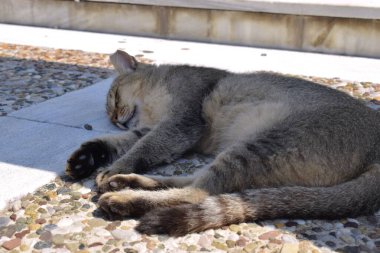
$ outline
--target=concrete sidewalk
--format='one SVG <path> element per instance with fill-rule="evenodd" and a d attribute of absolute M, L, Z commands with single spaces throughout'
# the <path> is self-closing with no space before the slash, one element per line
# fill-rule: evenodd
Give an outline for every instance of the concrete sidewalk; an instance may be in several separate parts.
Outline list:
<path fill-rule="evenodd" d="M 51 180 L 58 174 L 63 174 L 66 160 L 70 153 L 84 141 L 93 137 L 112 132 L 118 131 L 107 119 L 104 109 L 105 95 L 112 79 L 108 79 L 85 89 L 79 90 L 51 100 L 11 113 L 7 116 L 0 118 L 0 130 L 1 134 L 0 141 L 0 209 L 4 207 L 8 200 L 32 191 Z M 89 131 L 84 128 L 85 123 L 91 125 L 93 129 Z"/>
<path fill-rule="evenodd" d="M 95 136 L 118 131 L 107 119 L 104 108 L 105 98 L 111 79 L 108 79 L 100 83 L 12 113 L 0 119 L 0 209 L 6 205 L 7 201 L 34 190 L 63 172 L 68 155 L 84 141 Z M 174 41 L 113 35 L 66 31 L 5 25 L 0 25 L 0 42 L 70 49 L 76 49 L 96 52 L 111 53 L 118 49 L 124 49 L 133 55 L 141 54 L 157 63 L 184 63 L 196 65 L 211 66 L 239 72 L 246 71 L 267 70 L 291 74 L 310 75 L 322 77 L 338 77 L 346 80 L 380 82 L 380 60 L 372 59 L 325 55 L 253 48 Z M 84 129 L 84 124 L 89 124 L 93 127 L 92 131 Z"/>

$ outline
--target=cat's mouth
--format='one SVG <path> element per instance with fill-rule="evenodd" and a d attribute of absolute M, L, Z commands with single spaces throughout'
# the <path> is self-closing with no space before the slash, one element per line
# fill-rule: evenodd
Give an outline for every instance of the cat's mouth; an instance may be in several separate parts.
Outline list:
<path fill-rule="evenodd" d="M 138 121 L 136 120 L 137 112 L 137 107 L 135 104 L 133 111 L 132 111 L 124 122 L 116 122 L 116 125 L 120 128 L 126 130 L 131 129 L 129 128 L 134 127 L 136 126 Z"/>

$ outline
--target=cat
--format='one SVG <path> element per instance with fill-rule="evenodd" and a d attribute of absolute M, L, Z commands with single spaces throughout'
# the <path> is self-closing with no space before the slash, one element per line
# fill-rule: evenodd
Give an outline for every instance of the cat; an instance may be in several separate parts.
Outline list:
<path fill-rule="evenodd" d="M 135 230 L 147 234 L 164 233 L 177 236 L 236 223 L 278 218 L 325 218 L 329 219 L 370 214 L 380 209 L 380 115 L 357 100 L 342 92 L 303 79 L 265 72 L 237 74 L 218 69 L 180 65 L 151 65 L 138 63 L 134 57 L 123 51 L 118 51 L 109 57 L 118 73 L 108 93 L 106 108 L 108 116 L 113 123 L 126 131 L 121 134 L 101 137 L 83 143 L 68 159 L 66 173 L 77 180 L 86 177 L 102 166 L 106 169 L 97 175 L 96 182 L 101 194 L 97 205 L 112 218 L 141 217 Z M 172 162 L 189 150 L 217 156 L 213 162 L 190 176 L 178 176 L 166 177 L 140 174 L 159 164 Z"/>

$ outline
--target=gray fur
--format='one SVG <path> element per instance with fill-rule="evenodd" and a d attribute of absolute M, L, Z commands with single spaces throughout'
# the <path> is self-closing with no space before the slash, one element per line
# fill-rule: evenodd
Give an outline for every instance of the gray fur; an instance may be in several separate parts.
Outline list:
<path fill-rule="evenodd" d="M 160 66 L 138 65 L 136 70 L 134 58 L 125 53 L 115 53 L 114 57 L 120 75 L 115 81 L 108 95 L 107 110 L 111 120 L 117 125 L 133 128 L 122 135 L 99 138 L 85 143 L 68 160 L 67 173 L 76 178 L 84 177 L 99 167 L 108 165 L 107 170 L 96 177 L 100 192 L 121 190 L 127 187 L 156 191 L 153 199 L 147 191 L 108 192 L 99 199 L 99 207 L 114 216 L 144 215 L 137 230 L 147 233 L 166 233 L 178 235 L 239 222 L 283 217 L 322 218 L 335 218 L 372 213 L 380 208 L 380 120 L 379 113 L 368 108 L 358 101 L 342 92 L 301 79 L 270 73 L 235 74 L 220 70 L 200 67 L 164 65 Z M 154 166 L 172 161 L 190 150 L 216 154 L 214 162 L 189 178 L 127 175 L 134 172 L 142 173 Z M 106 154 L 104 159 L 98 158 L 100 154 Z M 96 164 L 88 164 L 92 157 Z M 74 170 L 79 163 L 81 170 Z M 164 189 L 172 186 L 179 189 Z"/>

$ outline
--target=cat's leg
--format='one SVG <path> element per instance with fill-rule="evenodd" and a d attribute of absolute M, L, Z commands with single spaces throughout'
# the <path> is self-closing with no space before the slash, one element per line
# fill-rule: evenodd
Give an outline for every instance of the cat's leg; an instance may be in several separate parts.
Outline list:
<path fill-rule="evenodd" d="M 118 158 L 126 153 L 136 142 L 151 130 L 148 128 L 141 128 L 122 133 L 123 134 L 110 135 L 97 138 L 88 141 L 84 143 L 75 151 L 73 153 L 67 161 L 66 169 L 66 173 L 70 176 L 77 179 L 86 177 L 100 167 L 111 163 Z"/>
<path fill-rule="evenodd" d="M 201 202 L 208 196 L 207 192 L 200 189 L 187 187 L 185 188 L 174 188 L 170 189 L 153 191 L 145 190 L 124 190 L 116 192 L 109 192 L 102 194 L 98 201 L 98 206 L 109 215 L 110 218 L 118 218 L 130 216 L 138 217 L 155 208 L 168 207 L 185 204 L 195 204 Z"/>
<path fill-rule="evenodd" d="M 208 195 L 217 195 L 225 193 L 240 192 L 246 189 L 259 188 L 289 186 L 295 185 L 304 186 L 317 186 L 322 184 L 317 180 L 325 172 L 321 169 L 316 171 L 311 171 L 310 175 L 303 175 L 300 170 L 306 167 L 315 167 L 320 166 L 317 161 L 312 161 L 313 157 L 306 159 L 309 152 L 313 155 L 308 145 L 302 151 L 296 148 L 300 141 L 297 138 L 296 133 L 282 130 L 280 131 L 273 131 L 264 137 L 255 139 L 250 142 L 241 142 L 229 148 L 218 155 L 211 165 L 207 166 L 203 173 L 196 177 L 189 186 L 181 189 L 175 189 L 155 191 L 151 194 L 146 191 L 133 191 L 131 190 L 105 194 L 100 199 L 100 207 L 111 215 L 120 216 L 128 215 L 128 213 L 137 214 L 142 214 L 158 207 L 172 207 L 179 204 L 194 203 L 194 200 L 188 192 L 194 191 L 194 195 L 203 196 L 196 199 L 202 202 Z M 324 185 L 331 182 L 323 182 Z M 134 207 L 139 211 L 133 211 Z M 145 203 L 139 206 L 138 203 Z M 304 133 L 300 132 L 300 136 Z"/>
<path fill-rule="evenodd" d="M 114 175 L 109 178 L 109 184 L 113 191 L 118 191 L 126 188 L 135 189 L 154 190 L 170 188 L 182 188 L 191 185 L 195 179 L 205 172 L 206 168 L 205 168 L 198 171 L 192 175 L 184 176 L 170 176 L 148 175 L 141 175 L 133 173 L 129 174 L 118 174 Z"/>
<path fill-rule="evenodd" d="M 240 191 L 252 186 L 252 178 L 256 173 L 250 171 L 248 159 L 250 159 L 244 145 L 232 147 L 228 150 L 218 155 L 218 156 L 212 164 L 205 167 L 188 180 L 180 182 L 177 177 L 173 184 L 182 187 L 184 182 L 186 187 L 182 188 L 167 189 L 149 192 L 142 190 L 125 190 L 117 192 L 110 192 L 103 194 L 100 198 L 98 203 L 100 208 L 107 212 L 111 217 L 130 216 L 140 216 L 151 210 L 156 208 L 169 207 L 185 204 L 194 204 L 199 203 L 204 200 L 207 196 L 219 194 L 227 192 Z M 152 182 L 149 180 L 146 181 L 156 186 L 157 181 Z M 111 185 L 115 182 L 111 176 Z M 243 158 L 245 154 L 248 158 Z M 165 183 L 171 182 L 167 180 Z"/>
<path fill-rule="evenodd" d="M 138 142 L 123 156 L 118 159 L 103 172 L 97 176 L 96 181 L 100 192 L 112 191 L 113 189 L 110 183 L 109 178 L 114 175 L 118 174 L 143 173 L 152 167 L 164 163 L 168 163 L 173 161 L 185 152 L 193 147 L 201 137 L 204 129 L 205 125 L 200 115 L 195 114 L 193 115 L 190 113 L 184 116 L 176 115 L 176 118 L 171 118 L 162 122 L 143 138 Z"/>

